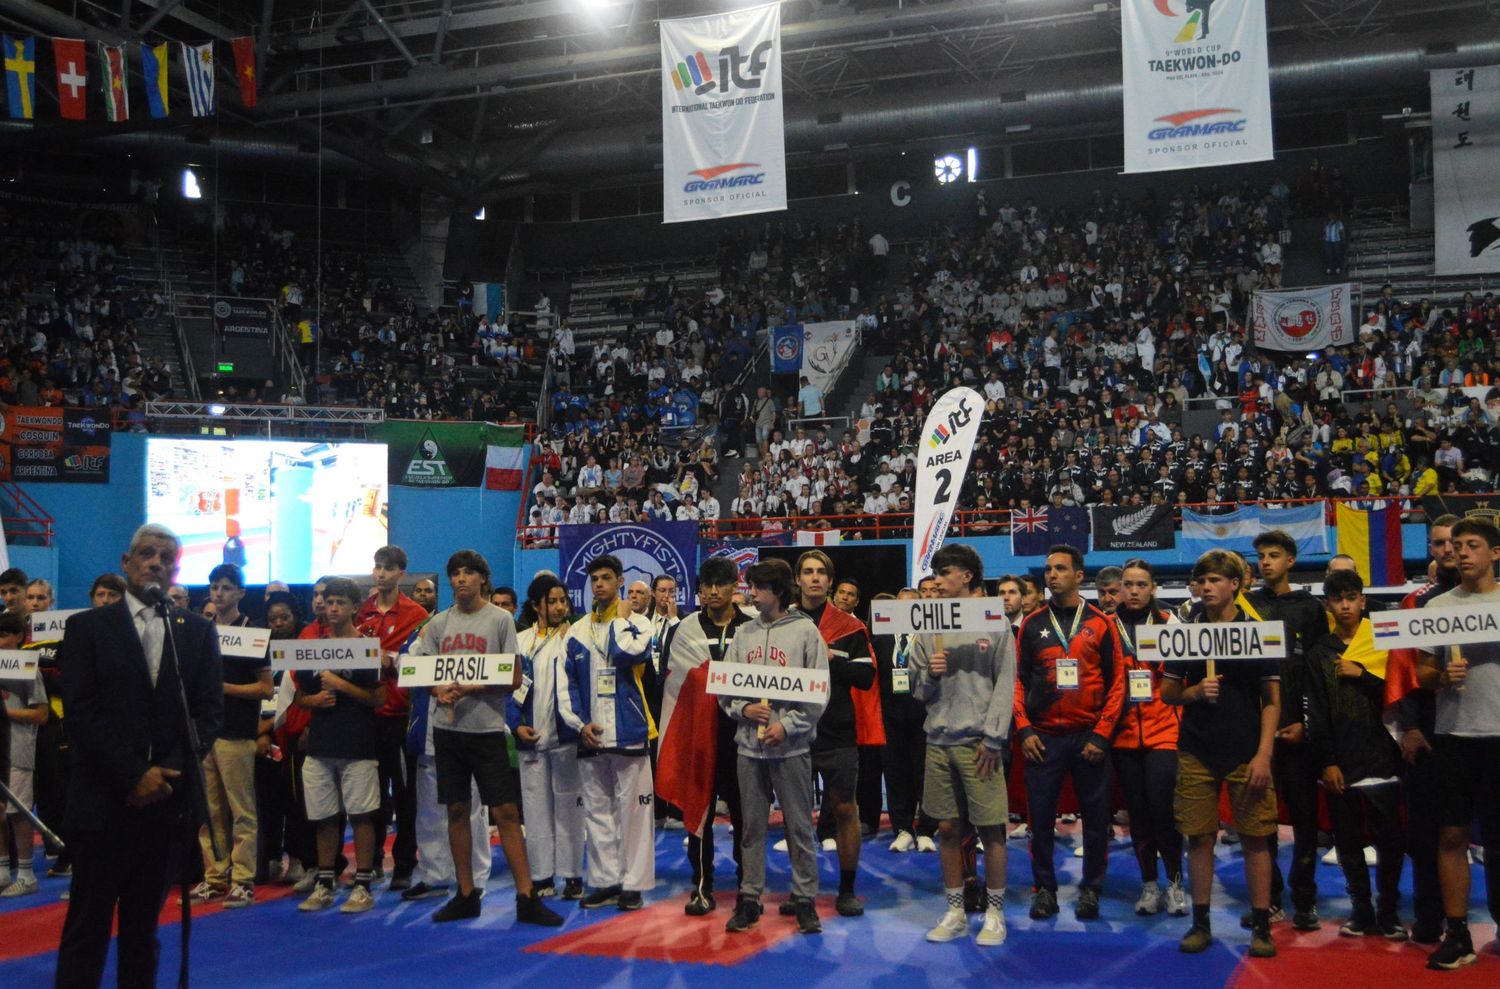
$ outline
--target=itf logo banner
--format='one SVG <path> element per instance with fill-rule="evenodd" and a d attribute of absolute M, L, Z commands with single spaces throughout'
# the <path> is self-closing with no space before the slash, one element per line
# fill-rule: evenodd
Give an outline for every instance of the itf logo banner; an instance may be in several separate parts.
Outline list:
<path fill-rule="evenodd" d="M 779 27 L 780 7 L 775 3 L 730 13 L 661 21 L 664 213 L 664 222 L 673 223 L 786 209 L 786 179 Z"/>
<path fill-rule="evenodd" d="M 1125 172 L 1138 172 L 1192 168 L 1272 159 L 1273 153 L 1264 0 L 1122 0 L 1122 37 Z"/>
<path fill-rule="evenodd" d="M 1435 206 L 1435 269 L 1438 276 L 1500 272 L 1500 169 L 1495 168 L 1500 150 L 1500 65 L 1432 70 L 1430 76 Z"/>
<path fill-rule="evenodd" d="M 1351 286 L 1348 282 L 1319 287 L 1286 291 L 1256 291 L 1253 298 L 1251 322 L 1252 336 L 1255 346 L 1262 349 L 1291 352 L 1306 352 L 1354 344 L 1358 338 L 1351 314 Z"/>

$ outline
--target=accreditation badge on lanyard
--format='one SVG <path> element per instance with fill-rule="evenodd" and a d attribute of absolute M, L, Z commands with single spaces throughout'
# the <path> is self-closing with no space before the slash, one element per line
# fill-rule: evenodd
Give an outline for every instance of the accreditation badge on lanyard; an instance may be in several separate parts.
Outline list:
<path fill-rule="evenodd" d="M 910 635 L 903 634 L 898 640 L 898 645 L 893 657 L 893 668 L 891 672 L 892 682 L 892 694 L 897 695 L 911 694 L 910 672 L 907 666 L 907 651 L 910 646 Z"/>
<path fill-rule="evenodd" d="M 1056 661 L 1056 685 L 1058 690 L 1078 690 L 1080 685 L 1080 663 L 1077 658 L 1066 655 L 1071 649 L 1071 642 L 1081 626 L 1083 620 L 1085 605 L 1080 600 L 1069 632 L 1065 634 L 1052 608 L 1048 607 L 1048 617 L 1053 629 L 1065 651 L 1065 655 Z"/>
<path fill-rule="evenodd" d="M 1148 703 L 1153 700 L 1151 671 L 1142 669 L 1129 669 L 1127 674 L 1128 702 L 1133 703 Z M 1117 629 L 1125 642 L 1129 643 L 1131 654 L 1135 655 L 1136 651 L 1135 640 L 1123 622 L 1116 617 Z M 1154 614 L 1148 614 L 1146 625 L 1154 624 Z"/>

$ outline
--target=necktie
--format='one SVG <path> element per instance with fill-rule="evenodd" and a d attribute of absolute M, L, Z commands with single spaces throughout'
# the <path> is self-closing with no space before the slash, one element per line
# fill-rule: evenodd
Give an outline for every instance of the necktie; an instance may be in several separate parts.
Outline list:
<path fill-rule="evenodd" d="M 158 678 L 165 630 L 154 608 L 150 606 L 144 606 L 136 613 L 135 624 L 148 665 L 151 682 L 154 688 Z"/>

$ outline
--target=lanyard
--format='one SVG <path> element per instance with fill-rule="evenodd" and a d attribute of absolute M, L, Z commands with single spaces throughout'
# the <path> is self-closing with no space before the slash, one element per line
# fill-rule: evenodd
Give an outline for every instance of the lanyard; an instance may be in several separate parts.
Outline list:
<path fill-rule="evenodd" d="M 1065 637 L 1061 626 L 1057 619 L 1055 609 L 1049 605 L 1048 610 L 1048 617 L 1053 629 L 1063 644 L 1065 653 L 1071 652 L 1071 642 L 1081 626 L 1085 611 L 1084 603 L 1080 600 L 1069 632 Z"/>
<path fill-rule="evenodd" d="M 1116 614 L 1116 623 L 1121 635 L 1129 645 L 1132 656 L 1136 655 L 1138 651 L 1135 636 L 1129 627 Z M 1149 626 L 1155 624 L 1156 612 L 1148 609 L 1145 624 Z"/>
<path fill-rule="evenodd" d="M 899 669 L 905 669 L 908 664 L 908 651 L 910 647 L 911 637 L 909 633 L 903 633 L 898 639 L 897 647 L 894 658 L 896 661 L 892 664 Z"/>

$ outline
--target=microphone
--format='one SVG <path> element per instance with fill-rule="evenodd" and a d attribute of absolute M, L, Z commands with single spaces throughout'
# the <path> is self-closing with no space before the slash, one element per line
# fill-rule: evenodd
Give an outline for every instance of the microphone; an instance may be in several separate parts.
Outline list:
<path fill-rule="evenodd" d="M 165 589 L 158 583 L 153 582 L 146 585 L 142 588 L 141 599 L 146 604 L 159 607 L 166 601 Z"/>

